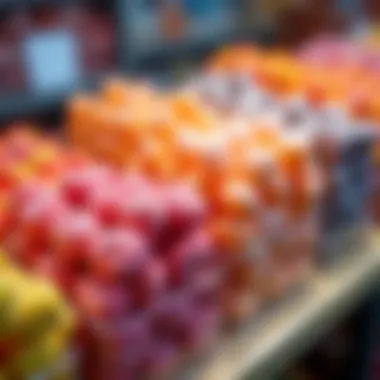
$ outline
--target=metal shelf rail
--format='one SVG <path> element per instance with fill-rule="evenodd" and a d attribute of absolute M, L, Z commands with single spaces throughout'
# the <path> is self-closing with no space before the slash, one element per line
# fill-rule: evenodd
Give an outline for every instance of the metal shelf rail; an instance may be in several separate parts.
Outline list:
<path fill-rule="evenodd" d="M 289 365 L 298 358 L 315 344 L 338 323 L 362 305 L 365 301 L 369 302 L 375 294 L 380 282 L 380 238 L 371 238 L 371 244 L 338 267 L 326 272 L 316 272 L 313 276 L 307 289 L 302 290 L 257 318 L 246 326 L 242 326 L 237 335 L 223 339 L 213 356 L 205 361 L 192 366 L 181 379 L 194 380 L 236 380 L 246 378 L 250 380 L 265 380 L 275 378 Z M 361 355 L 354 359 L 359 362 L 352 364 L 352 371 L 359 375 L 353 378 L 357 380 L 364 380 L 366 371 L 365 364 L 368 358 L 369 353 L 362 344 L 360 348 Z M 374 306 L 362 313 L 361 326 L 368 327 L 373 325 L 373 316 Z M 369 336 L 373 335 L 373 331 L 361 329 L 359 340 L 367 340 L 367 348 L 370 343 Z"/>

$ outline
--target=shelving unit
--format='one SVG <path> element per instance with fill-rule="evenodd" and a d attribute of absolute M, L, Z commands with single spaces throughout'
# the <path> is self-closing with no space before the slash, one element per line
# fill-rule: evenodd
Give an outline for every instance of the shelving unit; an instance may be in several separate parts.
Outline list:
<path fill-rule="evenodd" d="M 284 368 L 292 363 L 310 348 L 322 337 L 360 305 L 375 292 L 380 282 L 380 237 L 371 237 L 371 243 L 334 269 L 326 272 L 318 272 L 313 275 L 308 288 L 300 291 L 259 316 L 253 321 L 242 327 L 236 336 L 223 339 L 214 355 L 205 362 L 197 364 L 196 369 L 186 373 L 186 380 L 265 380 L 275 378 Z"/>

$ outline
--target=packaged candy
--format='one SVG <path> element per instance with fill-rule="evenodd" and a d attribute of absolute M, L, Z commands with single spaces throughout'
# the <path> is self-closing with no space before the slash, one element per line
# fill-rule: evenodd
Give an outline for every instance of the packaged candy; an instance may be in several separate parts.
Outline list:
<path fill-rule="evenodd" d="M 50 284 L 15 268 L 14 264 L 7 260 L 2 252 L 0 268 L 0 308 L 1 312 L 0 335 L 0 364 L 1 372 L 10 377 L 31 378 L 40 373 L 56 370 L 61 376 L 64 371 L 58 371 L 56 365 L 71 349 L 71 335 L 75 326 L 74 314 L 65 302 L 61 294 Z M 54 379 L 54 377 L 47 376 L 46 379 Z"/>
<path fill-rule="evenodd" d="M 266 299 L 265 288 L 276 282 L 281 273 L 281 266 L 276 254 L 280 249 L 269 244 L 280 236 L 286 223 L 296 223 L 307 215 L 314 212 L 320 196 L 320 182 L 317 168 L 312 155 L 312 148 L 307 138 L 297 136 L 289 137 L 280 125 L 281 115 L 276 118 L 270 118 L 270 106 L 267 114 L 262 117 L 258 113 L 254 118 L 222 112 L 218 108 L 205 104 L 192 88 L 170 93 L 162 93 L 146 85 L 119 81 L 110 81 L 96 94 L 82 98 L 73 98 L 69 104 L 67 116 L 68 134 L 77 147 L 86 151 L 94 157 L 116 166 L 142 173 L 156 180 L 169 181 L 180 180 L 195 187 L 204 198 L 209 211 L 208 224 L 216 242 L 219 254 L 227 264 L 227 270 L 223 303 L 229 316 L 247 315 Z M 278 296 L 290 286 L 281 283 Z M 243 86 L 245 82 L 242 77 L 238 85 Z"/>
<path fill-rule="evenodd" d="M 77 311 L 81 323 L 76 346 L 91 361 L 79 360 L 85 373 L 94 369 L 94 363 L 99 364 L 98 374 L 100 379 L 108 379 L 109 372 L 125 376 L 168 371 L 187 352 L 198 352 L 213 342 L 219 331 L 221 312 L 220 297 L 222 286 L 224 264 L 216 249 L 216 244 L 206 225 L 207 208 L 201 195 L 184 182 L 166 183 L 154 182 L 139 174 L 127 174 L 94 164 L 87 164 L 81 168 L 67 172 L 52 186 L 40 182 L 32 189 L 25 185 L 19 187 L 6 210 L 7 216 L 13 223 L 9 233 L 2 241 L 12 259 L 21 267 L 51 281 L 61 289 Z M 19 326 L 28 326 L 25 335 L 36 334 L 42 338 L 42 329 L 47 328 L 49 320 L 40 326 L 41 318 L 55 299 L 55 293 L 38 283 L 20 296 L 15 316 L 8 321 Z M 29 371 L 28 365 L 35 362 L 34 355 L 40 352 L 24 350 L 17 365 L 24 371 Z M 42 349 L 52 346 L 47 352 L 41 352 L 41 361 L 58 350 L 60 341 L 47 339 L 41 342 Z M 138 347 L 132 343 L 133 336 L 141 347 L 140 355 L 134 359 Z M 130 357 L 133 361 L 130 366 L 123 360 Z M 142 345 L 145 335 L 148 345 Z M 161 355 L 166 364 L 157 358 Z M 137 329 L 136 324 L 145 323 Z"/>
<path fill-rule="evenodd" d="M 367 69 L 364 64 L 355 58 L 346 46 L 342 46 L 341 51 L 333 62 L 328 60 L 331 56 L 321 56 L 318 47 L 299 56 L 285 52 L 267 51 L 260 51 L 255 47 L 245 48 L 234 47 L 223 51 L 212 58 L 212 64 L 206 66 L 205 79 L 201 78 L 191 88 L 217 109 L 226 110 L 221 99 L 225 97 L 230 83 L 235 83 L 234 99 L 249 99 L 251 107 L 246 106 L 244 102 L 234 104 L 228 111 L 230 115 L 244 115 L 251 118 L 264 117 L 268 120 L 268 113 L 272 113 L 271 120 L 275 120 L 284 131 L 285 135 L 294 134 L 294 129 L 308 137 L 310 149 L 315 152 L 317 163 L 320 168 L 324 183 L 325 199 L 322 209 L 322 232 L 325 237 L 322 252 L 327 252 L 326 257 L 330 257 L 337 246 L 330 247 L 331 240 L 344 242 L 347 231 L 362 232 L 367 220 L 367 200 L 370 188 L 371 155 L 376 135 L 377 114 L 376 97 L 370 90 L 369 83 L 378 81 L 377 74 Z M 271 98 L 269 112 L 264 108 L 256 105 L 266 103 L 257 99 L 266 99 L 269 93 Z M 236 87 L 237 79 L 243 76 L 250 78 Z M 207 96 L 203 93 L 206 85 L 208 89 Z M 250 114 L 246 112 L 247 107 L 254 111 Z M 217 76 L 217 83 L 213 80 Z"/>

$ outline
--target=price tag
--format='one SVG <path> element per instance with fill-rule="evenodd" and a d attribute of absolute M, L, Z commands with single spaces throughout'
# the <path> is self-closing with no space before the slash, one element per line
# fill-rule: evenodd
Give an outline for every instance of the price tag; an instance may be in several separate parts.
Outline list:
<path fill-rule="evenodd" d="M 27 73 L 32 90 L 38 92 L 56 92 L 71 89 L 78 84 L 81 79 L 81 70 L 77 42 L 74 36 L 69 32 L 65 30 L 50 30 L 50 31 L 34 33 L 25 40 L 23 44 L 23 51 L 25 59 Z"/>

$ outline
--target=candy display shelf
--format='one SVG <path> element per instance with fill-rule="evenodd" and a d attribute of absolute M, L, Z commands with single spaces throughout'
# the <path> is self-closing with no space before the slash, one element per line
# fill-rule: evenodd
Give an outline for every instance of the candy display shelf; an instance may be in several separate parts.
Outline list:
<path fill-rule="evenodd" d="M 0 109 L 1 121 L 6 121 L 16 115 L 27 115 L 36 113 L 37 114 L 44 111 L 56 108 L 62 101 L 67 94 L 68 96 L 68 92 L 64 91 L 59 92 L 51 95 L 41 95 L 33 96 L 33 94 L 25 93 L 17 93 L 0 98 Z"/>
<path fill-rule="evenodd" d="M 186 374 L 188 380 L 231 380 L 235 379 L 264 380 L 275 378 L 282 370 L 315 344 L 321 337 L 358 307 L 374 292 L 379 283 L 380 277 L 380 236 L 371 236 L 368 246 L 333 269 L 323 273 L 317 273 L 312 276 L 310 286 L 299 293 L 293 295 L 247 325 L 242 327 L 240 332 L 232 338 L 226 338 L 227 342 L 222 342 L 211 360 L 198 365 L 197 369 Z"/>

